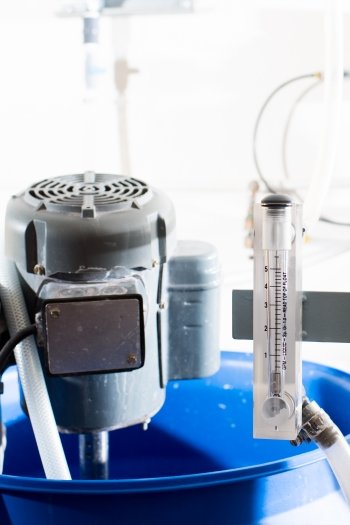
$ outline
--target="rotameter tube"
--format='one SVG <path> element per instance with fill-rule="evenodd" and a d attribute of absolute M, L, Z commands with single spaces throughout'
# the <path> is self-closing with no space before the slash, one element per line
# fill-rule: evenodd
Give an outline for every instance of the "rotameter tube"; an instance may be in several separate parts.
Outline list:
<path fill-rule="evenodd" d="M 270 195 L 255 206 L 254 221 L 255 234 L 254 241 L 254 436 L 258 438 L 294 439 L 298 433 L 301 423 L 301 398 L 302 394 L 300 350 L 301 330 L 301 306 L 300 253 L 302 233 L 301 216 L 301 207 L 293 202 L 289 197 L 282 195 Z"/>

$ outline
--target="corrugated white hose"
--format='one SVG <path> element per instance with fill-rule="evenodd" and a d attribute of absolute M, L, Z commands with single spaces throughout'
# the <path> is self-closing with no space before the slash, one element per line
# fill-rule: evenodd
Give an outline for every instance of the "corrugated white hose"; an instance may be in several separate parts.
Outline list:
<path fill-rule="evenodd" d="M 340 433 L 336 442 L 330 448 L 323 448 L 323 452 L 324 452 L 341 488 L 348 503 L 350 504 L 350 447 L 343 435 Z"/>
<path fill-rule="evenodd" d="M 0 422 L 0 425 L 2 425 L 2 440 L 0 448 L 0 474 L 4 473 L 3 472 L 4 459 L 7 442 L 6 435 L 6 429 L 4 425 Z"/>
<path fill-rule="evenodd" d="M 29 415 L 45 474 L 48 479 L 65 480 L 71 479 L 69 470 L 54 417 L 34 338 L 31 336 L 18 345 L 14 352 L 20 379 L 24 394 Z M 25 303 L 15 267 L 12 262 L 1 258 L 0 263 L 0 295 L 8 328 L 11 336 L 30 324 Z"/>
<path fill-rule="evenodd" d="M 303 404 L 303 422 L 300 440 L 293 444 L 298 444 L 306 438 L 311 441 L 315 442 L 325 454 L 328 461 L 348 503 L 350 504 L 350 447 L 342 433 L 329 416 L 315 401 L 309 401 L 306 397 Z"/>
<path fill-rule="evenodd" d="M 318 154 L 310 184 L 304 203 L 304 223 L 308 231 L 317 221 L 321 214 L 324 201 L 328 191 L 335 168 L 338 139 L 339 133 L 343 91 L 344 60 L 343 17 L 342 0 L 326 0 L 327 4 L 324 17 L 325 29 L 325 40 L 324 97 L 322 127 Z"/>

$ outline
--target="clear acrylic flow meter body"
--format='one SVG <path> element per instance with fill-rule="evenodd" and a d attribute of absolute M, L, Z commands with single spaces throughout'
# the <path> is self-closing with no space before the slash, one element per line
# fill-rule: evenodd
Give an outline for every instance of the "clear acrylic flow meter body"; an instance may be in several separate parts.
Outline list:
<path fill-rule="evenodd" d="M 301 426 L 302 390 L 300 345 L 301 341 L 301 245 L 302 235 L 301 206 L 292 202 L 289 197 L 281 195 L 270 195 L 255 205 L 254 216 L 255 235 L 254 242 L 254 297 L 253 322 L 254 344 L 254 437 L 259 438 L 284 439 L 295 439 Z"/>

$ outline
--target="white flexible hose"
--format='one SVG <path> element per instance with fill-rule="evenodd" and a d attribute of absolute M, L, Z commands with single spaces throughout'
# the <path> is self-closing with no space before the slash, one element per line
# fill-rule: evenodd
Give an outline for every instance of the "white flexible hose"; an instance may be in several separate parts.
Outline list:
<path fill-rule="evenodd" d="M 300 435 L 301 441 L 312 441 L 316 443 L 326 456 L 348 503 L 350 504 L 350 447 L 341 431 L 326 412 L 318 405 L 316 401 L 311 401 L 305 396 L 303 403 L 303 423 Z"/>
<path fill-rule="evenodd" d="M 7 443 L 6 434 L 6 428 L 0 421 L 0 425 L 2 425 L 2 441 L 0 447 L 0 474 L 4 473 L 3 472 L 3 469 L 5 453 Z"/>
<path fill-rule="evenodd" d="M 343 435 L 340 433 L 337 440 L 331 447 L 322 449 L 326 456 L 348 503 L 350 504 L 350 447 Z"/>
<path fill-rule="evenodd" d="M 325 11 L 325 53 L 324 86 L 325 86 L 322 125 L 318 156 L 316 162 L 308 191 L 304 203 L 304 220 L 306 228 L 310 229 L 318 220 L 321 214 L 323 203 L 328 191 L 335 167 L 338 138 L 340 126 L 341 107 L 342 103 L 344 62 L 343 19 L 342 0 L 326 0 L 328 5 Z"/>
<path fill-rule="evenodd" d="M 46 477 L 50 479 L 67 480 L 71 478 L 51 406 L 36 345 L 33 337 L 29 337 L 18 345 L 14 351 L 19 375 L 24 394 L 29 415 Z M 0 262 L 0 295 L 8 328 L 11 336 L 30 324 L 22 292 L 15 267 L 13 263 L 3 258 Z"/>

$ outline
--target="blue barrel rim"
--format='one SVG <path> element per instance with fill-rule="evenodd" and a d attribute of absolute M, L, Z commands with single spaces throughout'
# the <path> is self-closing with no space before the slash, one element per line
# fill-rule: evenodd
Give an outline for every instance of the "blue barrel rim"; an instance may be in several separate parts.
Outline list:
<path fill-rule="evenodd" d="M 11 492 L 18 492 L 71 494 L 73 486 L 75 494 L 121 494 L 150 493 L 186 489 L 195 489 L 242 482 L 282 473 L 300 468 L 321 461 L 326 461 L 325 456 L 321 450 L 304 451 L 298 455 L 280 459 L 270 462 L 231 469 L 201 473 L 187 474 L 183 475 L 133 479 L 85 480 L 55 480 L 22 476 L 17 476 L 4 474 L 0 476 L 0 489 L 2 493 Z M 236 363 L 241 362 L 246 365 L 252 358 L 252 354 L 245 352 L 232 352 L 222 351 L 221 356 L 222 361 L 228 361 Z M 350 380 L 350 373 L 320 364 L 307 362 L 316 366 L 318 370 L 327 373 L 339 378 Z M 346 437 L 350 446 L 350 433 Z"/>
<path fill-rule="evenodd" d="M 4 475 L 0 476 L 0 490 L 4 493 L 8 490 L 12 492 L 50 493 L 52 492 L 64 494 L 71 493 L 74 485 L 74 493 L 81 494 L 103 493 L 104 494 L 143 493 L 167 491 L 183 489 L 194 489 L 241 482 L 282 473 L 306 466 L 321 460 L 327 460 L 321 451 L 314 450 L 299 455 L 295 458 L 289 458 L 263 464 L 240 468 L 196 474 L 166 477 L 116 480 L 71 480 L 67 481 L 61 480 L 50 480 L 43 478 L 38 478 Z M 306 454 L 307 460 L 302 461 Z"/>

